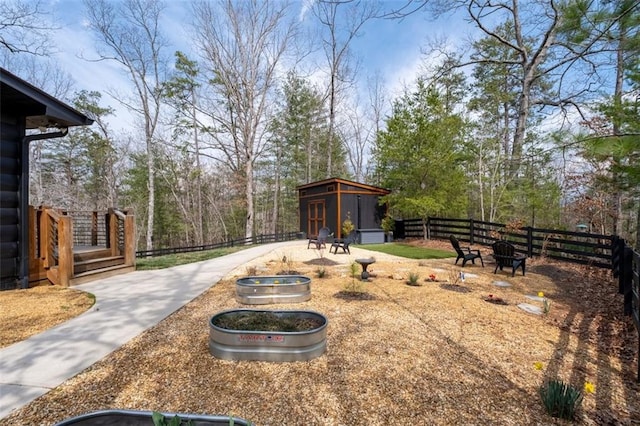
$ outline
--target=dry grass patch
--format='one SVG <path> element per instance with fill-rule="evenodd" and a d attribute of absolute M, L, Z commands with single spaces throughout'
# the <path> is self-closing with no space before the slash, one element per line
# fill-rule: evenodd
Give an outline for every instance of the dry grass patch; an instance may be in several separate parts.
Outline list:
<path fill-rule="evenodd" d="M 26 289 L 0 291 L 0 325 L 0 348 L 18 342 L 77 316 L 89 309 L 95 302 L 93 295 L 74 289 L 48 285 L 44 285 Z"/>

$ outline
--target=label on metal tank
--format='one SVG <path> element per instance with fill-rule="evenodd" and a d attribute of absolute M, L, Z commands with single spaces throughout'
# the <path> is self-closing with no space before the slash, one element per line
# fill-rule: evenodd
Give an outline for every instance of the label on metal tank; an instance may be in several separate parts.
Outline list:
<path fill-rule="evenodd" d="M 247 334 L 242 334 L 237 336 L 240 342 L 262 342 L 269 343 L 267 342 L 282 343 L 285 341 L 285 337 L 281 335 L 277 335 Z"/>

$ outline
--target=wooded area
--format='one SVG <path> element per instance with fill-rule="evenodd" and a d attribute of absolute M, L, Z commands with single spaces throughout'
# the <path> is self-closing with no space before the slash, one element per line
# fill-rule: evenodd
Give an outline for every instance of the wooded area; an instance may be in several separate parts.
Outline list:
<path fill-rule="evenodd" d="M 210 1 L 185 3 L 193 37 L 189 53 L 170 45 L 165 31 L 166 5 L 155 0 L 85 0 L 82 12 L 96 49 L 83 55 L 119 70 L 128 87 L 116 90 L 107 84 L 95 91 L 74 91 L 73 70 L 61 70 L 46 35 L 56 31 L 56 25 L 46 25 L 46 3 L 14 1 L 0 7 L 2 18 L 20 16 L 11 29 L 0 30 L 3 66 L 54 95 L 66 100 L 96 121 L 92 127 L 75 129 L 64 139 L 34 142 L 31 147 L 31 205 L 50 205 L 65 210 L 105 210 L 110 207 L 134 208 L 139 250 L 191 246 L 299 231 L 296 186 L 330 177 L 350 179 L 392 190 L 384 199 L 394 219 L 437 216 L 523 224 L 527 226 L 619 236 L 640 248 L 640 1 L 627 0 L 593 2 L 545 0 L 488 2 L 473 0 L 412 2 L 316 1 L 302 21 L 299 3 L 256 1 Z M 449 13 L 461 14 L 474 38 L 468 42 L 420 41 L 424 54 L 421 74 L 398 95 L 386 91 L 391 82 L 380 81 L 377 70 L 359 68 L 359 53 L 352 48 L 355 38 L 384 19 L 401 19 L 408 13 L 421 16 L 427 23 Z M 130 114 L 135 125 L 126 131 L 113 129 L 113 109 L 104 106 L 106 97 L 115 98 Z"/>

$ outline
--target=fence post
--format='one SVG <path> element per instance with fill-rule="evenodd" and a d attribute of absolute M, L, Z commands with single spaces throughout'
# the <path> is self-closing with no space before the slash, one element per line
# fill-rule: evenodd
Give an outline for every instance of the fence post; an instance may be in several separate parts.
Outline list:
<path fill-rule="evenodd" d="M 108 231 L 106 237 L 108 243 L 108 247 L 111 251 L 111 256 L 118 256 L 118 224 L 116 215 L 113 208 L 109 208 L 107 214 L 106 223 Z"/>
<path fill-rule="evenodd" d="M 624 315 L 632 315 L 632 289 L 633 271 L 632 267 L 633 257 L 633 252 L 632 248 L 625 245 L 622 254 L 620 273 L 620 280 L 619 285 L 623 292 L 621 292 L 624 296 Z"/>
<path fill-rule="evenodd" d="M 611 253 L 612 269 L 613 277 L 619 279 L 619 286 L 618 293 L 623 294 L 624 289 L 623 285 L 623 281 L 621 277 L 621 263 L 623 260 L 625 243 L 624 240 L 614 235 L 612 238 L 612 246 Z"/>
<path fill-rule="evenodd" d="M 529 226 L 528 228 L 527 226 L 527 257 L 533 257 L 533 228 Z"/>
<path fill-rule="evenodd" d="M 41 206 L 41 213 L 39 219 L 39 234 L 38 238 L 39 246 L 39 256 L 43 263 L 43 268 L 47 269 L 48 267 L 52 266 L 53 261 L 50 256 L 49 249 L 51 238 L 51 229 L 50 220 L 48 212 L 49 207 Z"/>
<path fill-rule="evenodd" d="M 124 244 L 124 260 L 126 265 L 131 266 L 135 265 L 135 246 L 136 242 L 135 231 L 135 217 L 131 211 L 125 211 L 126 215 L 124 225 L 124 235 L 125 239 Z"/>
<path fill-rule="evenodd" d="M 70 216 L 61 216 L 59 221 L 58 228 L 58 269 L 60 284 L 65 287 L 70 287 L 70 279 L 74 276 L 73 239 L 72 220 Z"/>
<path fill-rule="evenodd" d="M 91 221 L 91 245 L 93 246 L 97 246 L 98 244 L 98 214 L 97 210 L 92 212 Z"/>
<path fill-rule="evenodd" d="M 474 231 L 475 233 L 474 226 L 474 220 L 471 218 L 469 221 L 470 242 L 470 246 L 474 244 Z"/>
<path fill-rule="evenodd" d="M 431 239 L 431 218 L 429 217 L 427 217 L 426 226 L 427 235 L 424 237 L 429 240 Z"/>

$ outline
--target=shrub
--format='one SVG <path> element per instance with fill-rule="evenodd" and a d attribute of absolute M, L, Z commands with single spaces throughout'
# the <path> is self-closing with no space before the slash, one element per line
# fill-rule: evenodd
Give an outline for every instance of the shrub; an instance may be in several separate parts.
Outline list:
<path fill-rule="evenodd" d="M 407 283 L 408 284 L 412 286 L 418 286 L 420 285 L 419 280 L 419 274 L 416 272 L 411 272 L 410 274 L 409 272 Z"/>
<path fill-rule="evenodd" d="M 540 392 L 542 400 L 548 414 L 553 417 L 570 420 L 573 420 L 577 408 L 580 404 L 582 400 L 582 394 L 578 389 L 559 380 L 551 380 L 541 387 Z"/>
<path fill-rule="evenodd" d="M 318 278 L 323 278 L 328 277 L 328 272 L 325 267 L 321 267 L 315 270 Z"/>
<path fill-rule="evenodd" d="M 382 220 L 381 222 L 381 226 L 383 230 L 387 233 L 393 231 L 395 226 L 395 221 L 391 216 L 387 214 Z"/>
<path fill-rule="evenodd" d="M 343 237 L 345 237 L 349 235 L 355 228 L 355 226 L 351 220 L 350 212 L 347 212 L 347 218 L 343 221 L 342 226 L 342 233 Z"/>

